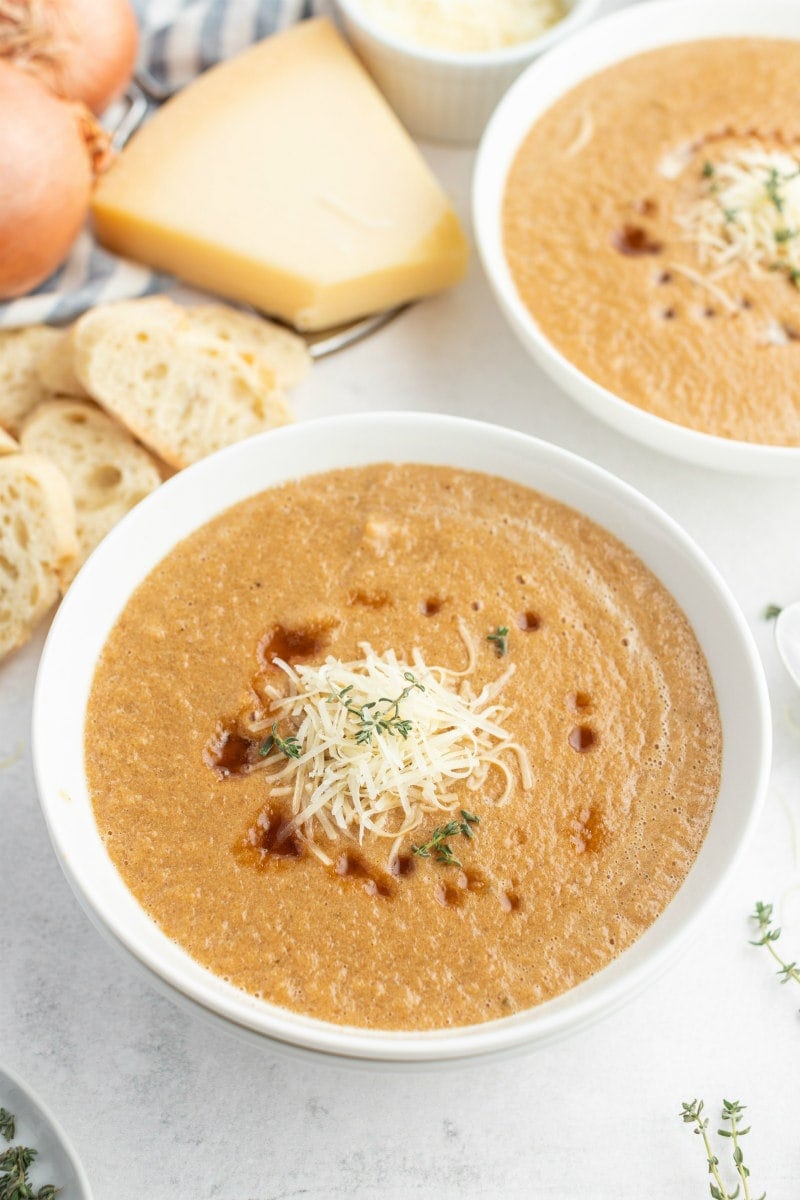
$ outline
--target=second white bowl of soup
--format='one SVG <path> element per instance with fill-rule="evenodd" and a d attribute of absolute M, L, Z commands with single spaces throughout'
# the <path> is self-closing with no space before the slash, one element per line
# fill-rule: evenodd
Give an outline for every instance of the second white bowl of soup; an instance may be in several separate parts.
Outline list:
<path fill-rule="evenodd" d="M 800 134 L 793 80 L 800 69 L 800 9 L 785 0 L 696 4 L 681 0 L 658 0 L 606 18 L 551 52 L 525 73 L 500 103 L 481 144 L 474 180 L 474 218 L 479 248 L 490 282 L 514 330 L 542 367 L 574 398 L 617 429 L 658 449 L 709 467 L 786 475 L 800 470 Z"/>
<path fill-rule="evenodd" d="M 238 444 L 176 476 L 121 523 L 79 573 L 56 617 L 40 666 L 34 709 L 34 756 L 41 801 L 59 859 L 76 893 L 100 928 L 175 994 L 256 1039 L 372 1062 L 419 1063 L 497 1054 L 565 1034 L 609 1011 L 658 974 L 682 945 L 738 858 L 756 819 L 769 767 L 769 720 L 763 675 L 747 627 L 712 565 L 668 517 L 628 486 L 565 451 L 509 430 L 438 416 L 378 414 L 301 424 Z"/>

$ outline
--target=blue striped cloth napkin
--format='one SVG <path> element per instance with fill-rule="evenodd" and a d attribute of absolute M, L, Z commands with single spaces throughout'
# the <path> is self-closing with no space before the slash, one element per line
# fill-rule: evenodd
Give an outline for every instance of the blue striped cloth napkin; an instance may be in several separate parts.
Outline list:
<path fill-rule="evenodd" d="M 311 5 L 308 0 L 132 0 L 140 22 L 141 42 L 139 65 L 156 85 L 172 91 L 189 82 L 197 73 L 239 52 L 251 43 L 308 15 Z M 134 297 L 169 289 L 175 281 L 104 251 L 95 243 L 88 229 L 81 234 L 64 264 L 36 290 L 18 299 L 0 304 L 0 327 L 8 328 L 44 322 L 67 322 L 97 302 Z M 122 117 L 121 107 L 109 112 L 106 123 L 113 124 Z"/>

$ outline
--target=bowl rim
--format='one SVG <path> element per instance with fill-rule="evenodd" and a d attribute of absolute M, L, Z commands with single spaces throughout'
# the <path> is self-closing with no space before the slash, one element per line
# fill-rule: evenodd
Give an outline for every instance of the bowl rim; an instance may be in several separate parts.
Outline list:
<path fill-rule="evenodd" d="M 457 68 L 478 73 L 482 68 L 513 67 L 525 63 L 530 57 L 544 52 L 590 20 L 603 0 L 574 0 L 566 14 L 536 37 L 495 50 L 459 52 L 423 46 L 385 30 L 361 10 L 360 0 L 334 0 L 348 21 L 362 30 L 377 43 L 395 52 L 426 63 L 447 68 Z"/>
<path fill-rule="evenodd" d="M 786 475 L 800 471 L 800 445 L 785 445 L 744 441 L 704 432 L 657 415 L 626 400 L 583 373 L 543 333 L 521 299 L 503 251 L 501 219 L 506 180 L 510 166 L 527 133 L 545 111 L 585 79 L 650 49 L 708 39 L 739 36 L 790 37 L 773 27 L 782 21 L 796 29 L 796 40 L 800 40 L 800 10 L 794 0 L 764 0 L 754 7 L 749 0 L 707 0 L 699 5 L 693 0 L 648 0 L 602 17 L 532 62 L 511 85 L 490 118 L 479 145 L 472 180 L 472 213 L 476 244 L 483 269 L 497 301 L 519 340 L 568 396 L 619 431 L 658 450 L 687 461 L 717 469 Z M 576 64 L 597 52 L 603 55 L 603 62 L 586 70 Z M 606 55 L 604 48 L 621 42 L 624 48 Z M 626 46 L 626 39 L 643 42 L 641 46 Z M 543 104 L 540 99 L 545 90 L 549 96 Z"/>
<path fill-rule="evenodd" d="M 227 1027 L 337 1058 L 405 1065 L 493 1057 L 562 1036 L 615 1009 L 666 968 L 688 940 L 743 855 L 758 820 L 770 773 L 771 721 L 766 682 L 753 637 L 731 593 L 708 557 L 671 517 L 627 483 L 571 452 L 514 430 L 441 414 L 384 412 L 330 417 L 273 430 L 221 451 L 172 478 L 124 518 L 83 566 L 56 614 L 41 657 L 33 701 L 32 757 L 40 802 L 57 858 L 80 902 L 98 926 L 176 994 L 222 1019 Z M 585 982 L 550 1001 L 507 1018 L 444 1030 L 395 1032 L 338 1025 L 301 1015 L 257 999 L 223 982 L 168 939 L 138 905 L 113 866 L 94 822 L 83 766 L 83 722 L 91 675 L 108 633 L 135 587 L 179 540 L 240 499 L 279 482 L 341 467 L 381 461 L 439 463 L 501 476 L 535 488 L 528 473 L 546 475 L 561 501 L 586 512 L 576 501 L 558 495 L 558 488 L 588 496 L 603 495 L 616 521 L 632 524 L 627 543 L 645 537 L 654 554 L 679 557 L 733 643 L 725 649 L 745 693 L 747 745 L 735 752 L 745 756 L 747 785 L 722 779 L 727 792 L 747 787 L 743 813 L 736 820 L 737 837 L 728 837 L 710 886 L 696 862 L 665 912 L 693 878 L 702 895 L 670 922 L 677 927 L 653 934 L 661 917 L 630 948 Z M 83 796 L 76 796 L 62 775 L 59 740 L 68 745 L 71 727 L 78 741 Z M 176 532 L 172 522 L 194 499 L 201 507 Z M 149 561 L 145 569 L 125 568 L 133 547 Z M 272 462 L 273 475 L 254 486 L 246 479 Z M 112 604 L 101 598 L 103 580 L 109 581 L 117 595 Z M 92 856 L 91 871 L 72 861 L 73 852 Z M 487 456 L 487 442 L 492 448 L 488 466 L 473 465 Z M 72 670 L 65 670 L 64 655 L 76 657 Z M 98 645 L 90 655 L 85 646 L 93 637 Z M 123 914 L 113 908 L 122 896 Z"/>

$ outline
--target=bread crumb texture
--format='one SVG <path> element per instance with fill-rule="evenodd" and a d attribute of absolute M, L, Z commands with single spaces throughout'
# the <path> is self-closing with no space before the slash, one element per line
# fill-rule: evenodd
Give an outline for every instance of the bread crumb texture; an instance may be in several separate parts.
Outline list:
<path fill-rule="evenodd" d="M 5 655 L 26 641 L 39 621 L 58 598 L 62 584 L 78 551 L 75 529 L 75 511 L 68 483 L 62 472 L 53 463 L 38 455 L 20 453 L 4 455 L 0 460 L 0 657 Z"/>

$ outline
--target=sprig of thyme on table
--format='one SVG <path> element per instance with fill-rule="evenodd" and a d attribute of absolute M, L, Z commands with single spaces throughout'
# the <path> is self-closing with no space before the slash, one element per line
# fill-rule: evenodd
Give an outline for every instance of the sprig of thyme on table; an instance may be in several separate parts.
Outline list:
<path fill-rule="evenodd" d="M 778 965 L 777 973 L 780 977 L 780 982 L 785 983 L 792 980 L 800 985 L 800 968 L 796 962 L 786 962 L 774 947 L 781 934 L 781 928 L 772 928 L 773 914 L 773 905 L 756 902 L 754 913 L 750 916 L 758 923 L 760 936 L 757 940 L 750 941 L 753 946 L 765 946 Z"/>
<path fill-rule="evenodd" d="M 420 857 L 428 858 L 433 856 L 436 861 L 444 865 L 462 867 L 462 863 L 455 855 L 448 840 L 460 834 L 470 840 L 474 837 L 472 826 L 480 823 L 478 817 L 466 810 L 460 809 L 461 820 L 452 820 L 434 829 L 430 839 L 422 845 L 412 845 L 412 853 Z"/>
<path fill-rule="evenodd" d="M 713 1200 L 735 1200 L 741 1192 L 743 1200 L 752 1200 L 749 1182 L 750 1170 L 745 1164 L 740 1139 L 750 1132 L 750 1127 L 742 1129 L 740 1125 L 745 1106 L 736 1101 L 723 1100 L 722 1121 L 728 1123 L 728 1128 L 718 1128 L 718 1136 L 731 1140 L 733 1165 L 740 1180 L 733 1191 L 728 1191 L 721 1176 L 719 1158 L 714 1154 L 708 1135 L 708 1118 L 702 1117 L 704 1103 L 701 1099 L 683 1103 L 680 1115 L 685 1124 L 694 1125 L 694 1133 L 702 1138 L 705 1147 L 708 1169 L 713 1181 L 708 1184 Z M 766 1200 L 765 1191 L 757 1200 Z"/>
<path fill-rule="evenodd" d="M 29 1171 L 38 1153 L 35 1149 L 22 1146 L 11 1146 L 0 1154 L 0 1200 L 54 1200 L 58 1190 L 53 1184 L 45 1184 L 36 1189 L 30 1182 Z M 7 1141 L 11 1141 L 15 1135 L 15 1117 L 4 1108 L 0 1108 L 0 1132 Z"/>

